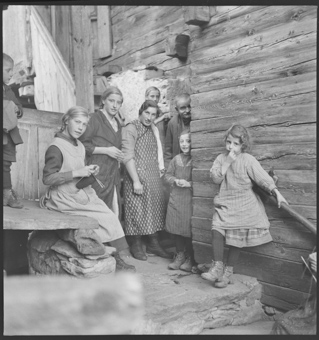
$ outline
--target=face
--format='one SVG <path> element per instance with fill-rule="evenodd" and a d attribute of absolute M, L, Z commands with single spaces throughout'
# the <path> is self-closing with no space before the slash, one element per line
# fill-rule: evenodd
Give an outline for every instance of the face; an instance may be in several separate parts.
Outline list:
<path fill-rule="evenodd" d="M 241 152 L 242 147 L 242 143 L 241 143 L 239 138 L 235 137 L 233 137 L 230 133 L 226 139 L 226 150 L 229 151 L 229 152 L 233 150 L 235 153 L 236 154 L 240 154 Z"/>
<path fill-rule="evenodd" d="M 104 108 L 109 115 L 114 116 L 117 114 L 122 104 L 123 100 L 121 95 L 117 94 L 111 94 L 103 101 L 102 102 L 104 106 L 103 108 Z"/>
<path fill-rule="evenodd" d="M 185 154 L 189 154 L 190 150 L 191 144 L 190 134 L 184 134 L 182 135 L 181 135 L 179 140 L 181 151 Z"/>
<path fill-rule="evenodd" d="M 80 137 L 85 131 L 88 125 L 89 119 L 89 118 L 82 115 L 79 115 L 69 119 L 66 123 L 66 127 L 64 131 L 63 131 L 67 136 L 72 137 L 76 139 Z"/>
<path fill-rule="evenodd" d="M 148 107 L 147 109 L 143 111 L 139 117 L 140 120 L 142 124 L 146 126 L 150 126 L 154 121 L 156 117 L 157 112 L 157 108 L 153 107 Z"/>
<path fill-rule="evenodd" d="M 191 107 L 190 102 L 191 104 L 191 99 L 189 98 L 187 99 L 181 99 L 177 102 L 176 107 L 177 112 L 183 117 L 187 118 L 191 116 Z"/>
<path fill-rule="evenodd" d="M 160 97 L 160 93 L 158 91 L 154 90 L 150 91 L 150 92 L 146 98 L 146 100 L 152 100 L 158 104 Z"/>
<path fill-rule="evenodd" d="M 3 61 L 3 83 L 8 84 L 11 79 L 13 75 L 13 63 L 7 61 Z"/>

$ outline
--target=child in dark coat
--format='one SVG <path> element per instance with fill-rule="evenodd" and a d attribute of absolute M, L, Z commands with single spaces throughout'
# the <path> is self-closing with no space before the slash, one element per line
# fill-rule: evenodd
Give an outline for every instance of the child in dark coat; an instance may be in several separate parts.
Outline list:
<path fill-rule="evenodd" d="M 12 190 L 11 175 L 11 163 L 16 161 L 16 145 L 23 143 L 17 124 L 17 118 L 21 118 L 23 114 L 22 106 L 16 97 L 11 88 L 7 85 L 12 77 L 14 62 L 12 58 L 6 54 L 3 53 L 3 205 L 13 208 L 21 208 L 23 207 L 22 203 L 18 200 L 16 193 Z"/>

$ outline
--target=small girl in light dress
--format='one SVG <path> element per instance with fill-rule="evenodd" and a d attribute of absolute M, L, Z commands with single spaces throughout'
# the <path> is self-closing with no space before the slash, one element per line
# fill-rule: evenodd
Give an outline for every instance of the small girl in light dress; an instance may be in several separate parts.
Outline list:
<path fill-rule="evenodd" d="M 272 238 L 269 231 L 270 224 L 267 217 L 263 204 L 260 198 L 252 189 L 254 181 L 260 187 L 275 196 L 277 200 L 279 209 L 283 202 L 288 204 L 285 199 L 278 190 L 273 180 L 254 157 L 246 152 L 250 145 L 249 136 L 246 128 L 240 125 L 234 125 L 227 130 L 224 138 L 226 149 L 227 150 L 216 158 L 210 171 L 213 182 L 220 185 L 219 193 L 214 197 L 214 213 L 212 223 L 212 241 L 213 263 L 208 272 L 200 274 L 204 279 L 215 282 L 215 287 L 220 288 L 224 288 L 229 284 L 233 269 L 240 254 L 240 248 L 245 247 L 252 247 L 271 242 Z M 224 250 L 224 242 L 229 246 L 229 251 L 226 266 L 223 258 Z"/>

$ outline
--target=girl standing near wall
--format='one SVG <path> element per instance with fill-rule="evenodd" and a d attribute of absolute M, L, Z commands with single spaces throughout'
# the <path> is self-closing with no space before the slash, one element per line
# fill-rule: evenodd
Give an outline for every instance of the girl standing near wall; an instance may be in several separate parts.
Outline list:
<path fill-rule="evenodd" d="M 215 212 L 213 216 L 212 227 L 213 264 L 207 273 L 200 274 L 204 279 L 215 282 L 215 287 L 219 288 L 223 288 L 227 286 L 240 253 L 240 248 L 257 246 L 272 241 L 272 238 L 269 232 L 269 222 L 263 204 L 258 196 L 252 189 L 254 181 L 260 187 L 276 196 L 279 209 L 283 202 L 288 204 L 284 197 L 280 194 L 273 180 L 261 166 L 259 162 L 251 155 L 245 152 L 250 145 L 248 132 L 242 125 L 234 125 L 227 130 L 224 139 L 226 148 L 226 152 L 219 155 L 214 162 L 210 172 L 213 182 L 220 185 L 219 193 L 214 197 L 214 204 Z M 227 265 L 224 265 L 223 255 L 225 242 L 229 247 L 229 251 L 227 261 Z"/>
<path fill-rule="evenodd" d="M 173 262 L 169 264 L 168 268 L 175 270 L 180 269 L 191 273 L 194 264 L 193 249 L 192 245 L 191 232 L 192 202 L 192 160 L 190 154 L 191 141 L 189 129 L 185 129 L 181 134 L 179 138 L 181 153 L 173 158 L 169 165 L 164 179 L 170 184 L 171 189 L 166 218 L 166 230 L 170 233 L 175 235 L 176 256 Z"/>

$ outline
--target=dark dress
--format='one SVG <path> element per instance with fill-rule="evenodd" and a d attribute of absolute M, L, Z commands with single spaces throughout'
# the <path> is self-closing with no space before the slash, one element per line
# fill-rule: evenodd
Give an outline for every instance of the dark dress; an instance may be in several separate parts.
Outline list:
<path fill-rule="evenodd" d="M 96 177 L 105 185 L 105 189 L 100 187 L 96 181 L 91 185 L 95 190 L 99 198 L 103 200 L 111 210 L 112 208 L 113 197 L 115 188 L 117 191 L 117 197 L 120 198 L 120 179 L 119 162 L 113 158 L 103 154 L 93 154 L 95 147 L 110 147 L 114 146 L 119 149 L 121 149 L 122 138 L 121 135 L 121 124 L 117 119 L 118 125 L 118 132 L 115 131 L 106 117 L 103 112 L 99 111 L 92 114 L 89 124 L 84 134 L 79 138 L 85 147 L 87 160 L 87 165 L 94 164 L 99 165 L 100 169 L 99 173 Z"/>
<path fill-rule="evenodd" d="M 124 197 L 125 235 L 149 235 L 164 229 L 165 212 L 164 209 L 164 200 L 159 168 L 157 142 L 151 127 L 146 127 L 138 120 L 134 120 L 123 129 L 123 151 L 126 162 L 134 158 L 137 173 L 140 181 L 143 186 L 143 195 L 137 195 L 133 193 L 133 182 L 126 169 L 124 176 Z M 127 155 L 134 146 L 134 152 L 129 158 Z"/>
<path fill-rule="evenodd" d="M 171 186 L 171 191 L 167 210 L 166 221 L 166 225 L 165 229 L 170 233 L 180 235 L 186 237 L 191 237 L 191 227 L 192 205 L 192 187 L 179 187 L 174 183 L 175 179 L 183 179 L 189 182 L 192 180 L 192 161 L 190 155 L 178 154 L 180 155 L 175 156 L 169 164 L 168 169 L 165 175 L 165 179 Z"/>

